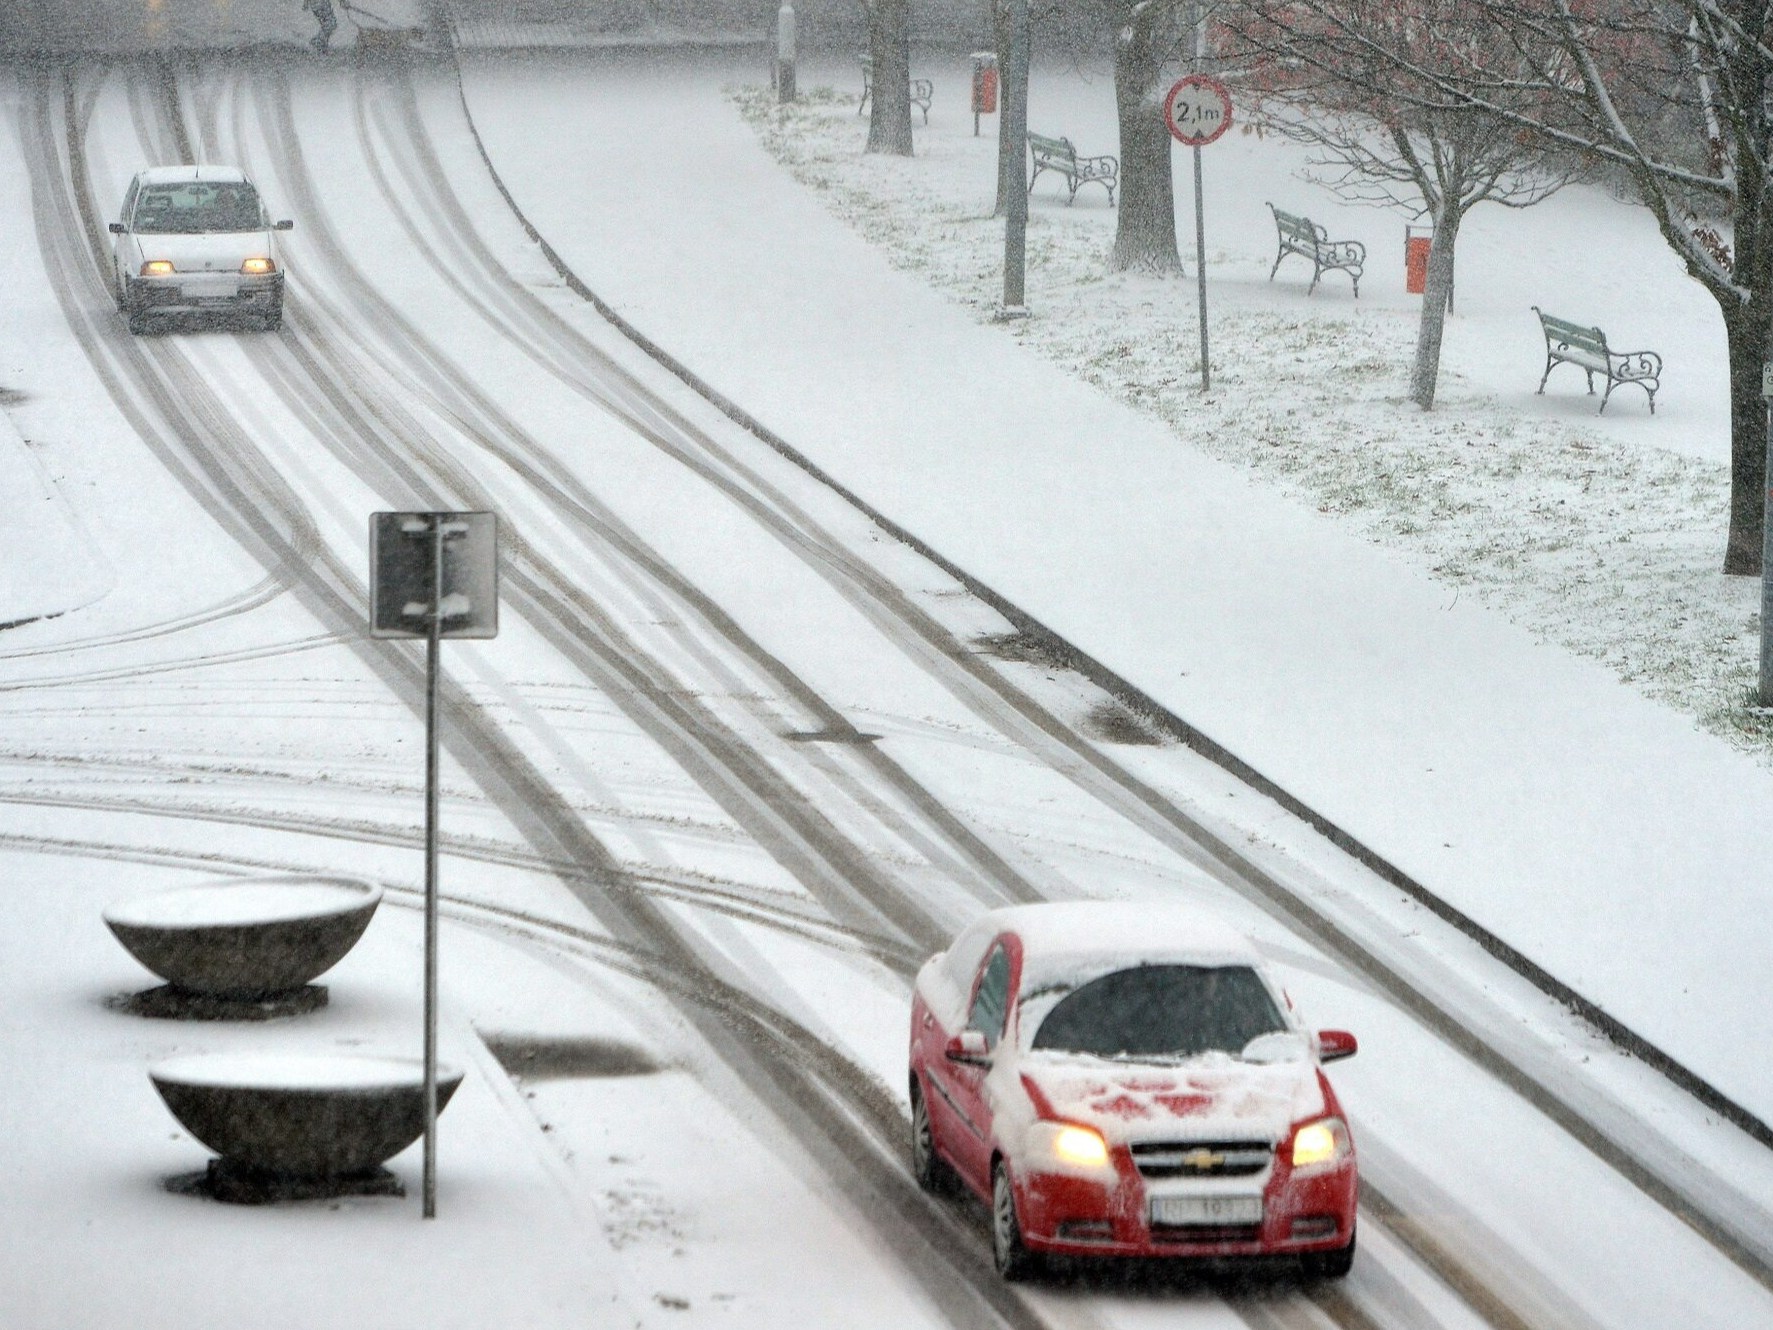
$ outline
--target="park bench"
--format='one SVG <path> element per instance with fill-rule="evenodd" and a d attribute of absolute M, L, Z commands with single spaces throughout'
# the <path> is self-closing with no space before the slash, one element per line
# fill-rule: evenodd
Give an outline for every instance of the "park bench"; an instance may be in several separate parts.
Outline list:
<path fill-rule="evenodd" d="M 1278 209 L 1270 202 L 1278 232 L 1279 248 L 1270 276 L 1271 282 L 1280 263 L 1288 254 L 1297 254 L 1310 260 L 1315 268 L 1308 294 L 1312 292 L 1324 272 L 1339 270 L 1347 272 L 1353 282 L 1354 294 L 1358 299 L 1358 283 L 1364 266 L 1365 248 L 1361 241 L 1330 241 L 1324 228 L 1307 218 Z"/>
<path fill-rule="evenodd" d="M 1551 369 L 1558 363 L 1571 363 L 1586 372 L 1590 396 L 1594 394 L 1594 378 L 1597 373 L 1605 377 L 1606 386 L 1598 414 L 1603 412 L 1613 387 L 1623 383 L 1635 383 L 1646 390 L 1652 415 L 1662 364 L 1659 354 L 1649 350 L 1620 353 L 1610 349 L 1605 335 L 1598 327 L 1584 326 L 1546 314 L 1537 307 L 1532 306 L 1540 320 L 1546 341 L 1547 355 L 1546 366 L 1538 391 L 1542 394 Z"/>
<path fill-rule="evenodd" d="M 1068 204 L 1074 201 L 1079 188 L 1084 184 L 1097 183 L 1105 186 L 1111 207 L 1118 182 L 1118 160 L 1110 155 L 1080 157 L 1069 139 L 1050 137 L 1029 133 L 1027 137 L 1033 165 L 1028 187 L 1031 193 L 1035 182 L 1042 170 L 1051 170 L 1064 177 L 1069 188 Z"/>
<path fill-rule="evenodd" d="M 912 78 L 910 82 L 910 102 L 921 109 L 926 126 L 933 95 L 933 83 L 930 79 Z M 864 111 L 872 95 L 873 88 L 871 56 L 865 54 L 858 57 L 862 72 L 863 85 L 858 110 L 858 116 Z"/>

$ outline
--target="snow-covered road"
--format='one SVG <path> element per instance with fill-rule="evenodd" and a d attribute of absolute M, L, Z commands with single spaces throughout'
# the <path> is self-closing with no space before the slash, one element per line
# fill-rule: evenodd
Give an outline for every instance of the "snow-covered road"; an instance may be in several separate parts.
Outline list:
<path fill-rule="evenodd" d="M 34 1241 L 0 1254 L 0 1302 L 34 1325 L 205 1325 L 253 1309 L 265 1323 L 483 1324 L 503 1294 L 525 1325 L 600 1323 L 609 1297 L 644 1324 L 1205 1325 L 1773 1326 L 1773 1169 L 1766 1157 L 1222 772 L 1163 736 L 622 339 L 541 257 L 484 168 L 449 65 L 395 60 L 328 69 L 243 57 L 10 70 L 0 155 L 32 192 L 6 201 L 8 233 L 37 239 L 0 258 L 8 377 L 32 394 L 16 415 L 116 584 L 0 642 L 0 831 L 23 920 L 6 938 L 18 1008 L 45 986 L 81 1040 L 7 1023 L 8 1061 L 30 1054 L 32 1093 L 0 1096 L 15 1179 L 0 1212 L 18 1230 L 58 1177 L 79 1177 Z M 909 972 L 960 923 L 992 903 L 1081 896 L 1199 900 L 1252 931 L 1315 1020 L 1357 1030 L 1366 1050 L 1338 1072 L 1369 1180 L 1359 1263 L 1344 1287 L 1083 1281 L 1009 1292 L 992 1275 L 979 1210 L 923 1198 L 905 1170 L 903 1025 Z M 325 1296 L 293 1283 L 289 1265 L 234 1260 L 240 1227 L 143 1179 L 203 1161 L 155 1112 L 142 1067 L 165 1049 L 398 1041 L 406 1002 L 393 975 L 412 928 L 391 921 L 312 1028 L 168 1031 L 98 1007 L 98 998 L 144 980 L 98 945 L 56 955 L 51 940 L 144 886 L 263 869 L 366 872 L 409 899 L 417 878 L 419 657 L 362 635 L 368 513 L 404 507 L 493 508 L 506 522 L 502 636 L 449 647 L 445 996 L 472 1084 L 445 1119 L 439 1239 L 400 1247 L 437 1281 L 315 1277 Z M 275 337 L 191 328 L 131 339 L 108 303 L 102 228 L 138 163 L 196 158 L 239 161 L 291 217 L 289 318 Z M 365 1201 L 252 1215 L 253 1243 L 328 1254 L 416 1223 L 410 1207 Z M 533 1145 L 561 1205 L 505 1208 L 463 1151 L 516 1137 Z M 655 89 L 743 132 L 707 69 Z M 533 116 L 520 67 L 486 76 L 475 99 L 505 119 Z M 524 1049 L 577 1048 L 579 1075 L 524 1074 Z M 1010 356 L 1022 392 L 1040 393 L 1056 372 Z M 906 282 L 906 317 L 933 314 Z M 828 402 L 833 427 L 866 403 Z M 120 1223 L 160 1235 L 118 1244 Z"/>

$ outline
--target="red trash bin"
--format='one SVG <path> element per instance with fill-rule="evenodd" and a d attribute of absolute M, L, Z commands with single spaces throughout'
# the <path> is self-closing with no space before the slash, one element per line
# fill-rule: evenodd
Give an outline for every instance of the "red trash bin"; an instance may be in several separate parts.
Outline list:
<path fill-rule="evenodd" d="M 998 71 L 995 65 L 984 65 L 975 69 L 973 110 L 977 113 L 989 114 L 995 113 L 997 106 L 998 82 Z"/>
<path fill-rule="evenodd" d="M 1408 293 L 1421 295 L 1425 292 L 1427 268 L 1432 240 L 1431 236 L 1420 236 L 1406 235 L 1406 289 Z"/>

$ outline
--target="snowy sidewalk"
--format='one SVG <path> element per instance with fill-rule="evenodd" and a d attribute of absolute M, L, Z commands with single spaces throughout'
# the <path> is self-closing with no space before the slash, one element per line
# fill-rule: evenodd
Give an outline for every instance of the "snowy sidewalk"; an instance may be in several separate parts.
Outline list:
<path fill-rule="evenodd" d="M 0 1138 L 12 1143 L 0 1173 L 0 1230 L 8 1235 L 0 1269 L 6 1324 L 52 1330 L 121 1326 L 142 1330 L 251 1325 L 277 1330 L 370 1326 L 433 1330 L 635 1324 L 638 1319 L 600 1222 L 512 1083 L 464 1021 L 445 1024 L 439 1057 L 467 1074 L 438 1122 L 438 1217 L 421 1219 L 419 1145 L 390 1161 L 409 1195 L 294 1206 L 237 1206 L 166 1194 L 164 1181 L 202 1171 L 211 1152 L 179 1129 L 143 1069 L 174 1054 L 240 1051 L 337 1053 L 342 1046 L 413 1058 L 420 1048 L 421 914 L 384 902 L 358 946 L 325 977 L 330 1004 L 294 1022 L 196 1022 L 146 1019 L 110 1008 L 106 1000 L 156 985 L 101 923 L 101 911 L 120 897 L 189 882 L 185 872 L 79 856 L 8 852 L 0 860 L 14 908 L 30 926 L 10 929 L 0 957 L 0 1058 L 9 1082 L 0 1102 Z M 451 1009 L 544 1029 L 560 1014 L 521 1007 L 509 995 L 552 992 L 525 969 L 516 950 L 451 927 L 446 960 Z"/>
<path fill-rule="evenodd" d="M 887 263 L 763 153 L 721 88 L 761 77 L 738 59 L 648 52 L 629 61 L 479 56 L 468 61 L 468 99 L 491 154 L 522 207 L 583 280 L 645 332 L 871 504 L 1359 838 L 1764 1119 L 1773 1119 L 1773 1084 L 1761 1053 L 1773 1030 L 1764 994 L 1773 774 L 1587 663 L 1544 645 L 1307 509 L 1266 491 L 1039 359 Z M 1112 116 L 1112 85 L 1080 80 L 1075 95 L 1099 118 Z"/>

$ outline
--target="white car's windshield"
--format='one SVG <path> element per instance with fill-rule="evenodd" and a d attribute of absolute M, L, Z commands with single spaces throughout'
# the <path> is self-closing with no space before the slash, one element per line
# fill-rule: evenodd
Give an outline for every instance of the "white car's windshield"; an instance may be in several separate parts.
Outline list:
<path fill-rule="evenodd" d="M 1214 1050 L 1236 1054 L 1258 1036 L 1287 1029 L 1284 1018 L 1260 977 L 1248 966 L 1149 965 L 1113 972 L 1081 985 L 1055 1004 L 1033 1036 L 1033 1049 L 1091 1054 L 1099 1057 L 1153 1060 L 1189 1058 Z"/>
<path fill-rule="evenodd" d="M 256 190 L 245 182 L 182 182 L 175 184 L 150 186 L 143 189 L 135 207 L 133 227 L 136 232 L 147 234 L 195 234 L 241 232 L 262 229 L 263 214 Z"/>

